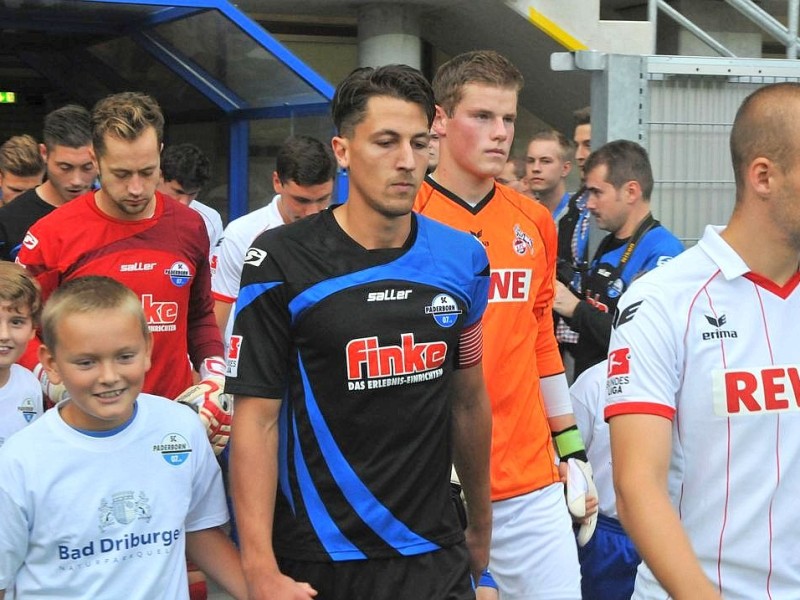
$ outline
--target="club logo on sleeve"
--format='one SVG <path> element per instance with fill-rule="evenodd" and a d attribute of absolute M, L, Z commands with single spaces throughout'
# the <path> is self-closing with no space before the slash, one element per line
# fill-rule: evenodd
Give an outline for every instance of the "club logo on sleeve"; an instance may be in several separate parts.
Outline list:
<path fill-rule="evenodd" d="M 624 387 L 630 382 L 630 349 L 627 347 L 614 350 L 609 353 L 608 360 L 607 380 L 606 385 L 608 396 L 620 394 L 624 391 Z"/>
<path fill-rule="evenodd" d="M 152 450 L 161 454 L 165 461 L 169 464 L 175 466 L 183 464 L 191 454 L 192 450 L 190 445 L 186 438 L 179 434 L 175 433 L 171 433 L 164 436 L 160 443 L 153 446 Z"/>
<path fill-rule="evenodd" d="M 29 423 L 35 418 L 36 414 L 36 409 L 32 398 L 25 398 L 22 402 L 17 408 L 17 409 L 22 415 L 26 422 Z"/>
<path fill-rule="evenodd" d="M 231 335 L 229 341 L 226 358 L 226 376 L 233 377 L 238 377 L 238 364 L 243 336 L 239 335 Z"/>
<path fill-rule="evenodd" d="M 430 305 L 425 307 L 425 314 L 431 315 L 439 327 L 447 328 L 451 327 L 457 322 L 458 316 L 463 312 L 459 308 L 455 300 L 450 296 L 446 294 L 439 294 L 433 298 Z"/>
<path fill-rule="evenodd" d="M 33 250 L 38 244 L 38 239 L 33 235 L 29 232 L 27 232 L 24 237 L 22 244 L 26 249 Z"/>
<path fill-rule="evenodd" d="M 165 274 L 168 275 L 173 285 L 177 287 L 182 287 L 191 281 L 193 275 L 188 265 L 182 261 L 177 261 L 172 264 L 170 268 L 165 270 Z"/>
<path fill-rule="evenodd" d="M 793 365 L 783 365 L 748 369 L 720 369 L 712 371 L 712 383 L 714 410 L 716 415 L 724 417 L 754 415 L 800 410 L 800 367 Z"/>
<path fill-rule="evenodd" d="M 260 266 L 264 260 L 267 256 L 267 252 L 263 250 L 256 248 L 252 247 L 247 250 L 245 255 L 244 264 L 255 266 Z"/>
<path fill-rule="evenodd" d="M 491 271 L 490 276 L 489 302 L 527 302 L 532 278 L 532 269 L 498 269 Z"/>
<path fill-rule="evenodd" d="M 400 345 L 380 346 L 376 336 L 351 340 L 345 347 L 348 390 L 362 390 L 409 384 L 436 379 L 443 375 L 443 365 L 447 357 L 448 343 L 441 341 L 415 343 L 414 333 L 403 333 Z"/>

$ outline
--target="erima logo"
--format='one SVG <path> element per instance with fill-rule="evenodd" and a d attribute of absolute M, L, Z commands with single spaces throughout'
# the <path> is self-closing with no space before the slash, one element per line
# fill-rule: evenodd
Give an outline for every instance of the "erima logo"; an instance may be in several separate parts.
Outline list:
<path fill-rule="evenodd" d="M 413 290 L 409 289 L 405 290 L 387 289 L 379 292 L 370 292 L 367 297 L 367 302 L 378 302 L 385 301 L 404 300 L 408 299 Z"/>
<path fill-rule="evenodd" d="M 709 324 L 716 328 L 716 330 L 702 333 L 702 340 L 710 340 L 728 338 L 738 338 L 738 333 L 734 330 L 722 330 L 721 327 L 726 324 L 727 320 L 726 315 L 722 314 L 717 318 L 708 315 L 704 315 Z"/>
<path fill-rule="evenodd" d="M 614 315 L 613 324 L 614 329 L 632 320 L 644 301 L 639 301 L 633 303 L 626 307 L 621 311 L 617 308 Z"/>
<path fill-rule="evenodd" d="M 485 246 L 488 247 L 489 245 L 489 241 L 485 241 L 481 240 L 483 232 L 484 231 L 480 230 L 476 232 L 472 231 L 468 232 Z"/>

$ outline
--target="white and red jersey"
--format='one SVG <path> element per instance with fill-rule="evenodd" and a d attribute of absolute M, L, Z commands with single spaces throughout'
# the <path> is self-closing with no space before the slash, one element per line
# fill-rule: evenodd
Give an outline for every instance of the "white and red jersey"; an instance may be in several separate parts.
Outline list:
<path fill-rule="evenodd" d="M 225 228 L 222 238 L 212 254 L 212 276 L 211 285 L 213 297 L 217 300 L 230 303 L 235 302 L 238 296 L 243 266 L 247 251 L 257 236 L 267 230 L 285 224 L 278 210 L 280 196 L 276 195 L 268 205 L 256 210 L 233 221 Z"/>
<path fill-rule="evenodd" d="M 40 282 L 44 299 L 62 282 L 88 275 L 104 275 L 117 280 L 129 287 L 140 297 L 149 328 L 153 335 L 152 366 L 145 379 L 144 392 L 174 398 L 192 384 L 192 373 L 187 353 L 195 365 L 200 365 L 205 358 L 223 355 L 223 347 L 213 312 L 208 261 L 209 249 L 205 226 L 199 214 L 157 191 L 155 212 L 151 218 L 132 221 L 118 220 L 103 213 L 96 205 L 93 192 L 89 192 L 60 207 L 34 224 L 25 237 L 18 259 Z"/>
<path fill-rule="evenodd" d="M 672 456 L 669 477 L 671 497 L 706 575 L 717 585 L 725 600 L 786 599 L 800 596 L 800 553 L 798 549 L 797 503 L 800 496 L 800 309 L 799 273 L 782 287 L 750 272 L 743 259 L 718 235 L 720 230 L 709 226 L 698 245 L 635 282 L 619 303 L 609 350 L 606 418 L 633 413 L 658 415 L 673 421 Z M 645 566 L 639 570 L 634 599 L 666 598 Z"/>

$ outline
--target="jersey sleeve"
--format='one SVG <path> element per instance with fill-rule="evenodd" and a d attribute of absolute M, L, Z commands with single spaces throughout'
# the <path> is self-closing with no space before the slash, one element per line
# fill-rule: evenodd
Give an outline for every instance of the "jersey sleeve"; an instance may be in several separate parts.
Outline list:
<path fill-rule="evenodd" d="M 187 330 L 189 354 L 193 365 L 198 368 L 204 359 L 213 356 L 224 356 L 224 347 L 213 311 L 214 303 L 211 295 L 210 270 L 208 259 L 208 240 L 204 225 L 198 215 L 202 231 L 202 239 L 196 260 L 196 273 L 191 285 L 187 324 Z"/>
<path fill-rule="evenodd" d="M 621 414 L 650 414 L 672 419 L 676 410 L 675 399 L 679 384 L 678 366 L 682 359 L 679 353 L 681 345 L 674 325 L 670 322 L 669 315 L 674 313 L 675 308 L 664 306 L 660 303 L 657 287 L 643 282 L 636 282 L 622 297 L 615 314 L 608 355 L 607 388 L 607 401 L 604 414 L 606 420 Z"/>
<path fill-rule="evenodd" d="M 192 435 L 194 450 L 198 458 L 195 464 L 192 485 L 192 494 L 185 521 L 185 528 L 188 533 L 222 525 L 229 520 L 220 467 L 206 438 L 205 432 L 196 418 L 192 424 L 195 430 Z"/>
<path fill-rule="evenodd" d="M 37 280 L 41 288 L 42 298 L 44 302 L 60 284 L 62 276 L 56 258 L 58 254 L 58 237 L 49 235 L 44 229 L 49 221 L 45 218 L 34 224 L 26 234 L 16 260 L 29 271 Z"/>
<path fill-rule="evenodd" d="M 243 267 L 241 288 L 237 302 L 231 346 L 228 352 L 226 387 L 228 393 L 266 398 L 283 398 L 286 389 L 290 346 L 290 315 L 288 306 L 289 298 L 286 276 L 274 253 L 265 251 L 258 238 L 250 251 L 254 257 Z"/>
<path fill-rule="evenodd" d="M 215 260 L 215 266 L 212 277 L 211 286 L 214 299 L 219 301 L 231 303 L 235 301 L 238 296 L 244 257 L 247 249 L 242 248 L 235 233 L 230 228 L 222 237 L 214 252 Z"/>
<path fill-rule="evenodd" d="M 563 372 L 564 368 L 560 355 L 556 338 L 553 316 L 553 306 L 555 295 L 555 285 L 557 246 L 557 237 L 555 226 L 548 212 L 544 212 L 544 218 L 538 218 L 537 225 L 540 231 L 547 262 L 547 270 L 544 276 L 543 282 L 537 293 L 533 308 L 538 326 L 536 342 L 536 353 L 538 370 L 540 377 L 545 377 Z"/>
<path fill-rule="evenodd" d="M 472 259 L 475 276 L 472 283 L 470 309 L 467 317 L 466 326 L 469 327 L 479 321 L 487 308 L 490 278 L 490 264 L 485 250 L 481 244 L 472 238 L 472 249 L 473 247 Z"/>
<path fill-rule="evenodd" d="M 28 519 L 28 512 L 23 502 L 25 484 L 20 479 L 20 473 L 15 464 L 8 455 L 0 460 L 0 480 L 2 484 L 0 488 L 0 512 L 3 516 L 3 524 L 0 528 L 0 590 L 8 589 L 12 584 L 19 569 L 25 560 L 29 539 L 28 532 L 31 525 Z"/>

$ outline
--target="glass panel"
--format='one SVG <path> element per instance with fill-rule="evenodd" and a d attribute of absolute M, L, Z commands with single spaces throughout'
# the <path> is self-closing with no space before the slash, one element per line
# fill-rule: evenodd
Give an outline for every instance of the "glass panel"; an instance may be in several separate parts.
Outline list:
<path fill-rule="evenodd" d="M 141 91 L 149 94 L 156 98 L 166 114 L 186 116 L 199 111 L 217 110 L 215 105 L 183 80 L 128 38 L 120 38 L 92 46 L 89 51 L 107 65 L 117 71 L 122 78 L 135 83 L 136 87 L 135 91 Z"/>
<path fill-rule="evenodd" d="M 156 27 L 155 31 L 183 54 L 191 59 L 253 107 L 276 106 L 287 104 L 303 104 L 324 101 L 323 97 L 258 43 L 227 19 L 221 18 L 219 11 L 210 11 Z"/>

